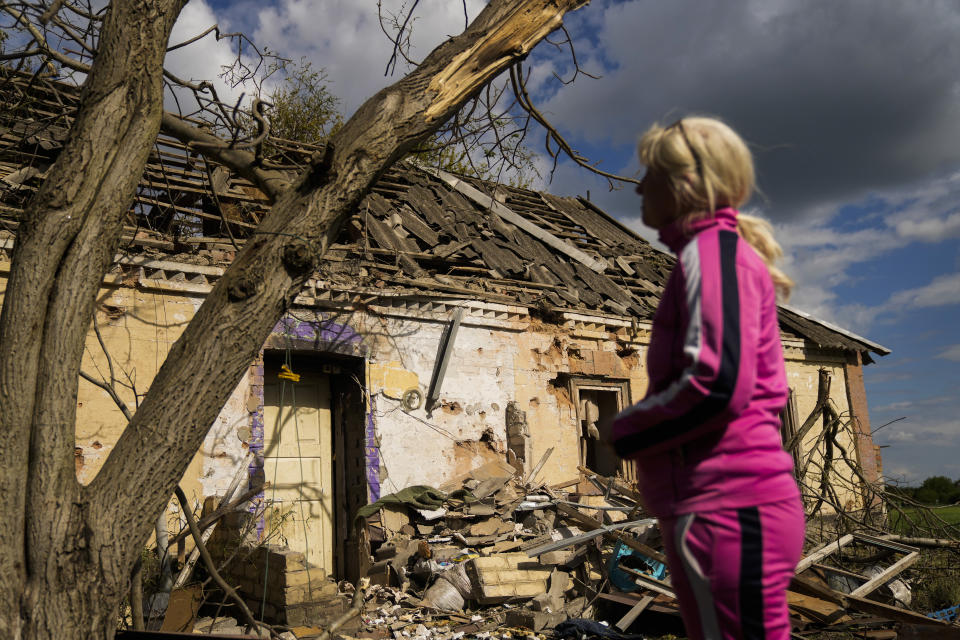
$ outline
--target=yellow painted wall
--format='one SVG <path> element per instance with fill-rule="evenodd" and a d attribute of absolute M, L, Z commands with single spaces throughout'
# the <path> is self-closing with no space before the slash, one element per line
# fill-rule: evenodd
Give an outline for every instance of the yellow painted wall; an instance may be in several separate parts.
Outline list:
<path fill-rule="evenodd" d="M 348 323 L 364 336 L 368 355 L 367 384 L 380 442 L 382 494 L 413 484 L 440 485 L 491 459 L 506 459 L 505 414 L 508 402 L 515 401 L 528 417 L 531 450 L 526 463 L 529 470 L 551 446 L 554 451 L 538 477 L 552 484 L 575 478 L 580 457 L 578 419 L 563 376 L 610 377 L 628 382 L 633 403 L 642 398 L 648 383 L 644 365 L 647 334 L 568 322 L 565 327 L 540 323 L 519 312 L 511 316 L 506 312 L 492 314 L 493 320 L 467 315 L 455 342 L 453 356 L 441 390 L 439 405 L 429 416 L 424 408 L 406 413 L 399 405 L 404 390 L 417 387 L 425 396 L 448 315 L 417 318 L 351 315 Z M 103 339 L 114 360 L 115 374 L 121 382 L 133 381 L 139 394 L 144 394 L 170 348 L 203 300 L 197 292 L 157 291 L 121 286 L 102 289 L 97 316 Z M 249 380 L 244 380 L 231 398 L 184 477 L 183 486 L 195 501 L 224 489 L 246 451 L 237 433 L 249 424 Z M 111 450 L 124 425 L 121 413 L 103 390 L 81 380 L 78 395 L 77 432 L 78 478 L 88 483 Z M 826 366 L 833 377 L 831 398 L 841 416 L 848 412 L 842 359 L 787 346 L 787 377 L 797 396 L 799 422 L 808 415 L 816 400 L 818 368 Z M 82 368 L 92 375 L 109 376 L 102 349 L 91 330 Z M 840 435 L 852 455 L 855 449 L 850 434 Z M 846 492 L 842 500 L 854 505 L 857 492 Z M 129 405 L 135 404 L 132 390 L 120 393 Z M 816 428 L 803 443 L 809 448 L 816 440 Z M 837 486 L 850 484 L 850 473 Z"/>

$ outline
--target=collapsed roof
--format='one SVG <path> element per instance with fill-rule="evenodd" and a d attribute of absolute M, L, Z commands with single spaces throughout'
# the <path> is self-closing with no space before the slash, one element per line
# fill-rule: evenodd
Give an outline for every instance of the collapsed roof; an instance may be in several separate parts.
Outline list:
<path fill-rule="evenodd" d="M 525 306 L 548 312 L 573 311 L 650 322 L 674 260 L 584 198 L 558 197 L 547 193 L 487 182 L 400 162 L 379 180 L 328 250 L 319 274 L 332 300 L 338 291 L 370 289 L 406 296 L 463 297 Z M 127 220 L 127 251 L 161 252 L 166 260 L 194 263 L 228 261 L 230 250 L 252 235 L 270 204 L 254 185 L 170 137 L 160 135 L 149 161 Z M 36 189 L 66 141 L 79 99 L 78 87 L 0 69 L 0 222 L 12 233 L 25 203 Z M 883 356 L 890 351 L 871 341 L 782 305 L 778 314 L 783 334 L 821 347 L 860 352 L 867 363 L 870 351 Z M 295 173 L 321 146 L 270 138 L 271 167 Z"/>

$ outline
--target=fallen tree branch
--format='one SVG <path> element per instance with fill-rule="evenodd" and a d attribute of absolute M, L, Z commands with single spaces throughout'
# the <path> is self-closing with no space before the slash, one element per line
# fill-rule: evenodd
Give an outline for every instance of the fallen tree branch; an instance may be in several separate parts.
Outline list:
<path fill-rule="evenodd" d="M 248 490 L 233 500 L 228 504 L 222 505 L 212 512 L 198 521 L 198 527 L 202 532 L 230 513 L 234 512 L 240 505 L 246 502 L 259 493 L 270 486 L 270 483 L 264 483 Z M 168 548 L 176 544 L 191 534 L 189 530 L 185 530 L 170 538 L 168 544 Z"/>
<path fill-rule="evenodd" d="M 177 485 L 175 492 L 182 509 L 192 535 L 209 574 L 223 591 L 237 604 L 248 627 L 257 631 L 257 635 L 261 637 L 260 628 L 266 629 L 272 638 L 279 636 L 270 626 L 256 620 L 243 599 L 220 575 L 211 556 L 205 546 L 200 531 L 188 500 L 182 489 Z"/>

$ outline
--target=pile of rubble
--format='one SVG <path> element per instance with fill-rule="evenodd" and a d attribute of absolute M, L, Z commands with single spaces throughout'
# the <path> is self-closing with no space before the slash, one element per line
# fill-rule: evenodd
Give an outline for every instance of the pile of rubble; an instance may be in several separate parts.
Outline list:
<path fill-rule="evenodd" d="M 489 633 L 503 627 L 522 628 L 537 632 L 553 628 L 569 619 L 592 618 L 611 578 L 607 547 L 613 545 L 623 557 L 640 557 L 619 575 L 627 583 L 633 570 L 656 586 L 664 570 L 662 556 L 650 545 L 657 534 L 654 519 L 641 518 L 636 492 L 615 481 L 611 482 L 589 474 L 561 485 L 549 486 L 521 479 L 513 467 L 494 461 L 441 488 L 409 487 L 361 510 L 369 535 L 374 562 L 367 572 L 370 583 L 368 610 L 363 617 L 363 637 L 452 637 Z M 664 595 L 662 604 L 675 614 L 676 606 Z"/>
<path fill-rule="evenodd" d="M 463 637 L 502 638 L 532 635 L 621 637 L 628 634 L 651 633 L 651 627 L 683 634 L 655 519 L 644 517 L 638 493 L 621 481 L 600 477 L 586 469 L 569 482 L 551 486 L 521 478 L 506 464 L 492 463 L 440 488 L 412 487 L 386 497 L 360 511 L 371 541 L 372 563 L 366 574 L 370 582 L 358 629 L 349 635 L 366 638 L 457 639 Z M 788 597 L 797 638 L 827 631 L 844 631 L 858 638 L 960 638 L 960 628 L 910 610 L 910 587 L 900 574 L 917 560 L 920 550 L 892 537 L 850 534 L 813 548 L 800 563 Z"/>
<path fill-rule="evenodd" d="M 602 477 L 585 468 L 568 482 L 548 486 L 535 480 L 545 458 L 524 478 L 507 463 L 491 462 L 441 487 L 412 486 L 360 509 L 357 524 L 369 544 L 369 559 L 360 584 L 335 583 L 321 571 L 307 565 L 302 553 L 272 546 L 258 547 L 244 562 L 223 568 L 226 583 L 236 588 L 235 599 L 271 625 L 275 637 L 360 638 L 382 640 L 431 640 L 601 637 L 610 640 L 624 640 L 684 634 L 656 520 L 644 514 L 639 493 L 622 480 Z M 809 540 L 810 548 L 799 565 L 787 595 L 795 638 L 823 638 L 836 631 L 855 638 L 918 640 L 960 638 L 960 605 L 924 613 L 912 610 L 911 579 L 924 546 L 943 556 L 960 553 L 956 539 L 925 539 L 854 532 L 819 542 Z M 213 618 L 199 618 L 195 598 L 178 623 L 172 596 L 163 629 L 219 634 L 234 633 L 247 627 L 232 617 L 239 609 L 217 607 Z"/>

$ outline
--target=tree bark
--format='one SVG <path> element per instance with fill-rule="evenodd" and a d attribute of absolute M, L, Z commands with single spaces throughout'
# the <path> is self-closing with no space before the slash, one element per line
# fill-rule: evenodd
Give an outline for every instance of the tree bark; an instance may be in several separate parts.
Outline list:
<path fill-rule="evenodd" d="M 436 48 L 413 73 L 369 99 L 331 139 L 323 155 L 317 155 L 290 188 L 283 191 L 250 240 L 208 296 L 193 320 L 172 348 L 136 414 L 90 487 L 97 509 L 113 527 L 113 536 L 141 539 L 149 532 L 151 517 L 142 511 L 127 508 L 133 498 L 137 504 L 159 505 L 168 498 L 216 416 L 272 329 L 319 263 L 339 229 L 377 179 L 396 160 L 428 136 L 496 75 L 524 58 L 536 43 L 561 25 L 563 14 L 587 3 L 583 0 L 499 0 L 491 1 L 465 32 Z M 152 482 L 135 486 L 131 496 L 128 479 L 130 468 L 151 468 Z"/>
<path fill-rule="evenodd" d="M 85 335 L 90 326 L 98 287 L 118 244 L 122 218 L 129 206 L 161 121 L 161 62 L 169 31 L 183 0 L 147 0 L 112 4 L 69 143 L 26 212 L 16 246 L 0 326 L 0 455 L 7 465 L 0 473 L 3 525 L 0 534 L 0 636 L 12 638 L 111 638 L 118 604 L 128 586 L 129 575 L 159 510 L 163 508 L 217 415 L 270 332 L 315 269 L 346 219 L 388 166 L 426 138 L 498 74 L 524 58 L 539 41 L 561 25 L 563 15 L 590 0 L 492 0 L 464 33 L 441 44 L 413 73 L 368 100 L 290 186 L 277 192 L 276 202 L 173 347 L 137 411 L 92 484 L 80 488 L 72 474 L 77 382 Z"/>
<path fill-rule="evenodd" d="M 0 458 L 5 462 L 0 474 L 2 526 L 0 536 L 0 638 L 112 637 L 116 622 L 116 608 L 127 587 L 135 548 L 103 535 L 102 518 L 76 480 L 72 457 L 79 367 L 99 288 L 118 246 L 123 217 L 129 209 L 160 124 L 163 96 L 162 63 L 170 30 L 185 0 L 143 0 L 110 6 L 100 34 L 99 51 L 82 91 L 81 105 L 67 143 L 36 196 L 29 202 L 20 225 L 0 321 Z"/>

